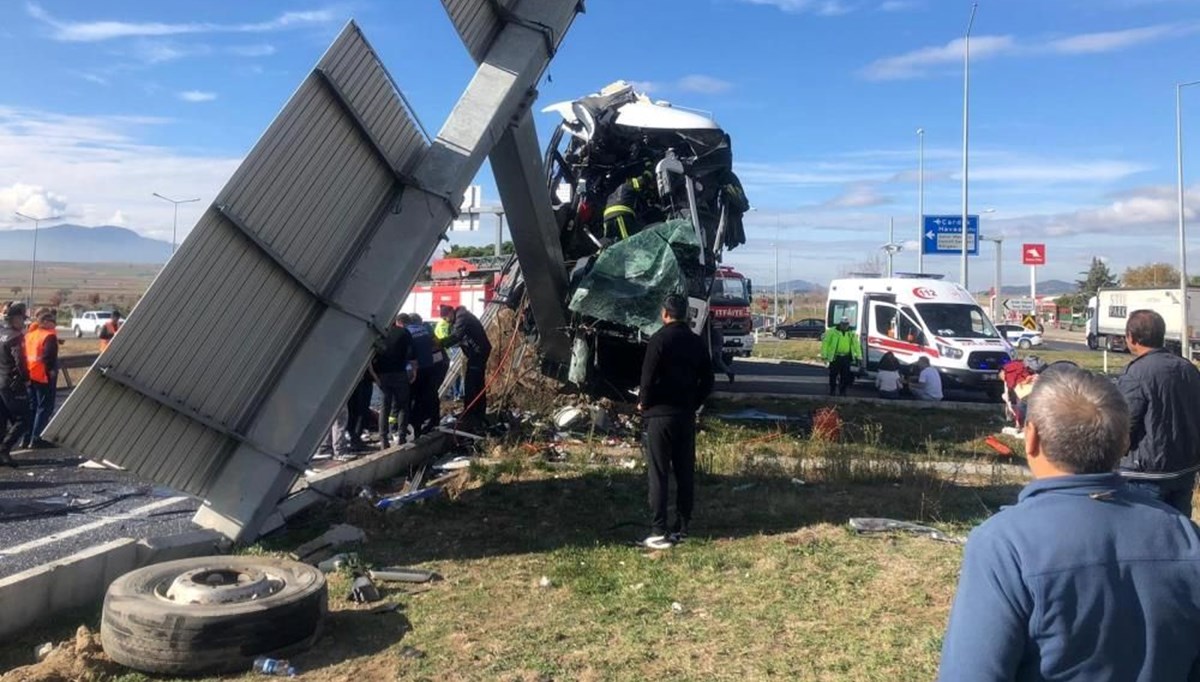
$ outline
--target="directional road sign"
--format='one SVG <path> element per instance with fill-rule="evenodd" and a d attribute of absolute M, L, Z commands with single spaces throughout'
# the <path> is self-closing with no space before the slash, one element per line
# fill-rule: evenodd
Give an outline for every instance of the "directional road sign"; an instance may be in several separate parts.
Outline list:
<path fill-rule="evenodd" d="M 962 244 L 962 216 L 930 215 L 924 215 L 922 247 L 923 253 L 927 255 L 948 255 L 961 254 Z M 978 215 L 969 215 L 968 220 L 968 255 L 978 255 L 979 251 L 978 226 Z"/>
<path fill-rule="evenodd" d="M 1026 297 L 1021 298 L 1011 298 L 1004 301 L 1003 306 L 1005 309 L 1013 312 L 1026 314 L 1033 313 L 1036 307 L 1033 299 Z"/>

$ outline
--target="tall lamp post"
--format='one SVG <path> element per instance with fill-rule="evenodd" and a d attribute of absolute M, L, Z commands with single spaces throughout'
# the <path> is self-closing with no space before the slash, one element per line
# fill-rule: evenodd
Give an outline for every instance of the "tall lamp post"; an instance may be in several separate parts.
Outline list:
<path fill-rule="evenodd" d="M 59 215 L 39 218 L 36 218 L 20 212 L 15 212 L 15 215 L 26 220 L 33 221 L 34 225 L 32 256 L 29 293 L 27 299 L 27 303 L 31 308 L 34 303 L 34 294 L 36 279 L 36 268 L 37 252 L 38 230 L 40 222 L 60 219 L 64 216 Z"/>
<path fill-rule="evenodd" d="M 969 59 L 970 53 L 969 44 L 970 36 L 978 6 L 976 2 L 972 7 L 969 21 L 964 40 L 964 80 L 963 103 L 963 147 L 962 170 L 962 227 L 961 268 L 960 277 L 962 286 L 969 291 L 968 278 L 968 211 L 969 207 L 968 192 L 969 163 L 968 159 L 969 145 L 969 90 L 970 82 Z"/>
<path fill-rule="evenodd" d="M 917 272 L 923 274 L 923 238 L 924 229 L 923 225 L 924 215 L 924 138 L 925 132 L 923 128 L 918 128 L 916 132 L 919 140 L 918 167 L 918 200 L 917 223 L 918 232 Z"/>
<path fill-rule="evenodd" d="M 995 257 L 994 290 L 994 294 L 992 306 L 992 319 L 994 323 L 1000 319 L 1001 303 L 1002 256 L 1002 245 L 1005 237 L 997 235 L 998 236 L 980 236 L 981 240 L 992 242 L 996 244 Z"/>
<path fill-rule="evenodd" d="M 199 202 L 199 198 L 195 198 L 180 200 L 171 199 L 156 192 L 152 195 L 172 204 L 174 209 L 171 254 L 173 255 L 176 249 L 177 220 L 178 216 L 178 205 L 185 203 Z"/>
<path fill-rule="evenodd" d="M 1191 360 L 1190 337 L 1188 326 L 1189 318 L 1185 215 L 1185 200 L 1182 137 L 1182 92 L 1183 88 L 1200 84 L 1200 80 L 1176 84 L 1176 121 L 1178 222 L 1179 258 L 1181 311 L 1181 354 L 1187 359 Z"/>

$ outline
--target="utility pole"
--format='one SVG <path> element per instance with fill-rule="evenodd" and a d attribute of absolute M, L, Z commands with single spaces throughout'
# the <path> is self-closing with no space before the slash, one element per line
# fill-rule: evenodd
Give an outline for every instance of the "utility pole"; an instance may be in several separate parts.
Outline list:
<path fill-rule="evenodd" d="M 919 141 L 918 168 L 918 199 L 917 222 L 918 233 L 917 272 L 923 275 L 924 235 L 924 210 L 923 206 L 924 198 L 924 138 L 925 132 L 923 128 L 918 128 L 917 133 Z"/>
<path fill-rule="evenodd" d="M 1199 80 L 1176 85 L 1176 124 L 1178 224 L 1181 318 L 1181 353 L 1185 359 L 1191 359 L 1189 324 L 1188 284 L 1185 221 L 1185 199 L 1182 136 L 1182 88 L 1200 84 Z"/>
<path fill-rule="evenodd" d="M 171 255 L 173 256 L 177 247 L 177 230 L 178 208 L 179 204 L 197 202 L 200 198 L 195 198 L 180 200 L 171 199 L 154 191 L 153 196 L 173 204 L 173 227 L 172 232 Z"/>
<path fill-rule="evenodd" d="M 40 218 L 36 218 L 20 212 L 15 212 L 16 216 L 34 222 L 34 227 L 29 290 L 27 300 L 27 304 L 31 309 L 34 304 L 34 294 L 36 279 L 37 245 L 38 239 L 38 230 L 40 222 L 60 219 L 64 216 L 60 215 Z"/>
<path fill-rule="evenodd" d="M 960 278 L 962 286 L 969 291 L 968 274 L 968 252 L 969 172 L 969 98 L 970 80 L 969 61 L 970 51 L 969 46 L 970 36 L 978 6 L 976 2 L 972 7 L 971 13 L 964 40 L 964 81 L 963 104 L 963 147 L 962 170 L 962 226 L 961 267 Z"/>

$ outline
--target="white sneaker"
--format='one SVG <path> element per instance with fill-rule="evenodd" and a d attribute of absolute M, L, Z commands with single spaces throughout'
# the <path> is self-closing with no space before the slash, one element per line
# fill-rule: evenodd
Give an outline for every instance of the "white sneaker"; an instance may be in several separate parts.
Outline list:
<path fill-rule="evenodd" d="M 659 535 L 651 535 L 641 542 L 642 546 L 649 549 L 662 550 L 670 549 L 673 546 L 669 539 L 665 536 Z"/>
<path fill-rule="evenodd" d="M 1018 429 L 1014 427 L 1009 426 L 1002 429 L 1002 434 L 1017 438 L 1023 438 L 1023 431 Z"/>

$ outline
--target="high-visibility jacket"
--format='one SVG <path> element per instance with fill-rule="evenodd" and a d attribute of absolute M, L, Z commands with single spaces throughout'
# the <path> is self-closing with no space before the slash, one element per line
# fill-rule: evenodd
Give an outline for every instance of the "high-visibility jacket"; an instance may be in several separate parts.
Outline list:
<path fill-rule="evenodd" d="M 120 324 L 111 319 L 104 324 L 101 330 L 99 345 L 101 354 L 105 351 L 120 328 Z"/>
<path fill-rule="evenodd" d="M 641 230 L 643 226 L 642 212 L 645 194 L 654 191 L 653 177 L 647 174 L 628 179 L 608 196 L 603 216 L 604 237 L 611 239 L 625 239 Z"/>
<path fill-rule="evenodd" d="M 826 362 L 830 362 L 836 357 L 850 355 L 856 360 L 862 360 L 861 346 L 856 333 L 849 329 L 844 332 L 835 327 L 827 330 L 822 341 L 822 357 Z"/>
<path fill-rule="evenodd" d="M 50 384 L 50 368 L 47 363 L 47 344 L 53 344 L 57 352 L 57 336 L 55 331 L 36 327 L 26 332 L 24 339 L 26 362 L 30 381 L 45 384 Z"/>

